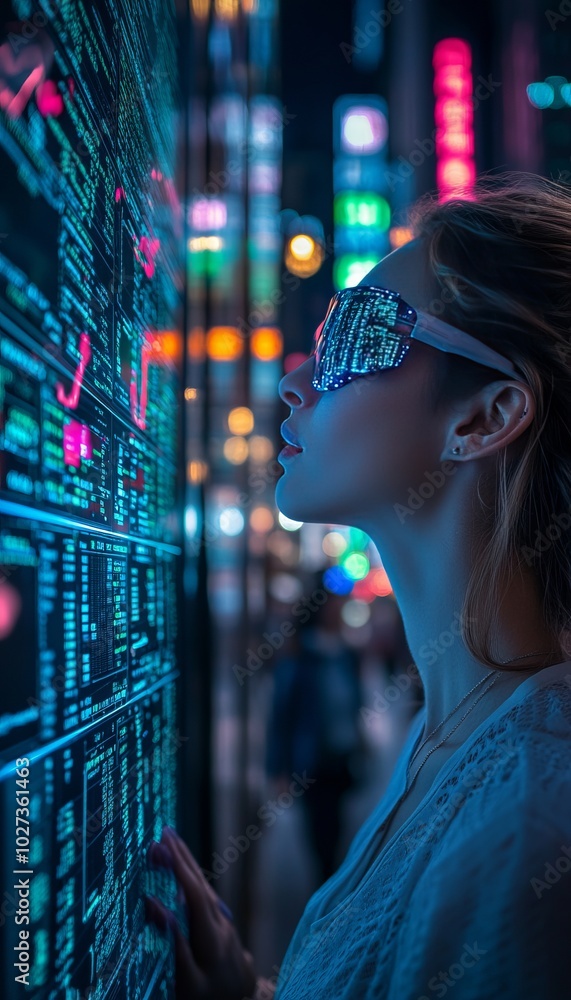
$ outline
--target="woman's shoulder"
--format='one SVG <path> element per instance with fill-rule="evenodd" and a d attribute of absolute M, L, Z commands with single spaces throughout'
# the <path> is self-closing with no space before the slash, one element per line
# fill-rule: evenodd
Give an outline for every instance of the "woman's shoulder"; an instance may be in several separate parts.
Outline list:
<path fill-rule="evenodd" d="M 571 662 L 566 673 L 560 669 L 555 673 L 546 671 L 545 676 L 535 675 L 522 684 L 520 689 L 491 718 L 475 742 L 475 748 L 485 755 L 493 752 L 498 747 L 514 750 L 516 759 L 522 762 L 540 758 L 544 769 L 550 761 L 554 767 L 561 763 L 568 772 L 568 758 L 571 741 Z"/>
<path fill-rule="evenodd" d="M 532 685 L 516 699 L 512 700 L 483 727 L 444 784 L 448 797 L 467 807 L 462 822 L 456 827 L 472 832 L 500 815 L 504 824 L 548 829 L 555 826 L 571 835 L 571 685 L 560 675 L 546 683 Z"/>

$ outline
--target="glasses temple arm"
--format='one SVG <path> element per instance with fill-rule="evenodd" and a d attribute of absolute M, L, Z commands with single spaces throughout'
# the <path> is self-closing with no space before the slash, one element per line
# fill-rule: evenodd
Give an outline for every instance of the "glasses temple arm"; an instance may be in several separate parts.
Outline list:
<path fill-rule="evenodd" d="M 421 341 L 440 350 L 460 355 L 476 362 L 498 370 L 519 381 L 526 382 L 525 378 L 517 372 L 512 362 L 474 337 L 431 315 L 417 309 L 417 321 L 410 333 L 411 338 Z"/>

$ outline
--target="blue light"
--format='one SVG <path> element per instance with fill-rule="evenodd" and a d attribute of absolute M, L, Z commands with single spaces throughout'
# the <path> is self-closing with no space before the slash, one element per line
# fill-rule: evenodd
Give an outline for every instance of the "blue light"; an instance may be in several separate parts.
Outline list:
<path fill-rule="evenodd" d="M 532 105 L 540 109 L 546 108 L 553 104 L 554 98 L 554 91 L 553 87 L 546 83 L 540 82 L 530 83 L 526 88 L 527 96 Z"/>
<path fill-rule="evenodd" d="M 328 568 L 323 575 L 323 582 L 325 586 L 330 592 L 342 595 L 350 593 L 353 588 L 354 581 L 350 579 L 340 566 L 334 566 Z"/>

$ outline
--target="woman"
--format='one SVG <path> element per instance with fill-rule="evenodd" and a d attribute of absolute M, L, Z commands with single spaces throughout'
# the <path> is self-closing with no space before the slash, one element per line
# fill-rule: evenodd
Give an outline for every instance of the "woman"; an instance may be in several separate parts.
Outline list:
<path fill-rule="evenodd" d="M 567 187 L 534 175 L 508 172 L 479 180 L 473 197 L 440 204 L 426 195 L 410 213 L 415 239 L 385 257 L 358 286 L 335 297 L 316 339 L 316 354 L 280 381 L 280 397 L 292 408 L 283 435 L 303 448 L 281 456 L 285 472 L 276 485 L 276 503 L 286 515 L 297 520 L 354 525 L 367 532 L 379 550 L 403 617 L 408 644 L 422 679 L 426 702 L 415 717 L 386 793 L 355 838 L 340 869 L 310 898 L 279 972 L 275 1000 L 370 998 L 420 1000 L 453 992 L 454 1000 L 558 1000 L 569 995 L 571 922 L 571 619 L 571 194 Z M 173 868 L 184 888 L 190 915 L 190 944 L 175 927 L 178 997 L 229 999 L 272 995 L 272 987 L 255 977 L 251 962 L 187 848 L 172 834 L 165 835 Z M 149 918 L 166 927 L 165 908 L 150 902 Z"/>

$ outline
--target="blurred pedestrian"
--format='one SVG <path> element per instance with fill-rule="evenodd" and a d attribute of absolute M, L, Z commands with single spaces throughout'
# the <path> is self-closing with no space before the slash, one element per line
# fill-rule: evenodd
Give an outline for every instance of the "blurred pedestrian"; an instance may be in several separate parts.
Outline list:
<path fill-rule="evenodd" d="M 308 825 L 309 838 L 322 882 L 335 871 L 342 820 L 342 809 L 345 793 L 357 786 L 364 774 L 366 751 L 359 724 L 359 716 L 362 700 L 359 678 L 359 654 L 345 644 L 340 636 L 340 611 L 346 599 L 329 592 L 326 601 L 305 624 L 301 625 L 297 634 L 297 650 L 280 658 L 275 667 L 273 703 L 268 726 L 266 763 L 268 775 L 274 779 L 278 789 L 288 787 L 293 772 L 306 773 L 315 780 L 301 799 Z"/>

